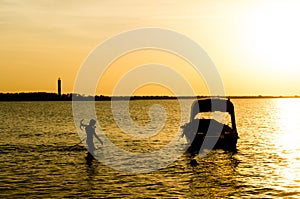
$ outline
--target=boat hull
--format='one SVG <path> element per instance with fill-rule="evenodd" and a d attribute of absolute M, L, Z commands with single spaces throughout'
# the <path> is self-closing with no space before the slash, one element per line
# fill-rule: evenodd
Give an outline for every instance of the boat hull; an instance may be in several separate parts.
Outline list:
<path fill-rule="evenodd" d="M 190 153 L 194 154 L 199 153 L 200 149 L 222 149 L 228 151 L 237 151 L 236 147 L 238 138 L 238 133 L 227 125 L 220 123 L 215 120 L 205 119 L 197 120 L 187 124 L 183 127 L 183 135 L 185 135 L 190 145 L 187 150 Z"/>

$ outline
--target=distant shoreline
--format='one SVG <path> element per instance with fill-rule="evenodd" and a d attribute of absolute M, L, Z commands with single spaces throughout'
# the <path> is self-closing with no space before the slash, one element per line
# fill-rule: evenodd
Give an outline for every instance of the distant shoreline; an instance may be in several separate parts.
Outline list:
<path fill-rule="evenodd" d="M 192 96 L 177 96 L 179 97 L 171 96 L 113 96 L 115 97 L 101 95 L 91 96 L 85 96 L 77 94 L 71 94 L 73 93 L 59 95 L 55 93 L 39 92 L 22 92 L 20 93 L 0 93 L 0 101 L 73 101 L 71 100 L 80 101 L 99 101 L 122 100 L 158 100 L 167 99 L 165 100 L 172 99 L 190 99 L 195 98 Z M 270 98 L 300 98 L 300 96 L 294 95 L 296 96 L 268 96 L 259 95 L 255 96 L 212 96 L 213 97 L 219 98 L 242 99 L 249 99 Z M 210 98 L 211 96 L 197 96 L 198 99 L 206 98 Z"/>

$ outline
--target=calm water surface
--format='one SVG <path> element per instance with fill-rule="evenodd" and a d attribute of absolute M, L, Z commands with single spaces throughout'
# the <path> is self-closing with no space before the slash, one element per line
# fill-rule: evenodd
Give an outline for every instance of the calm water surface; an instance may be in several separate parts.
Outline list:
<path fill-rule="evenodd" d="M 60 198 L 64 197 L 79 198 L 103 197 L 128 198 L 158 198 L 162 197 L 175 198 L 275 198 L 279 197 L 290 198 L 300 198 L 300 99 L 236 99 L 232 101 L 235 106 L 237 125 L 239 136 L 237 153 L 231 153 L 220 150 L 214 150 L 207 156 L 203 158 L 196 158 L 199 164 L 195 166 L 190 165 L 190 157 L 186 155 L 179 156 L 176 161 L 166 167 L 149 173 L 137 174 L 115 170 L 96 160 L 89 164 L 86 160 L 86 150 L 80 142 L 72 117 L 72 102 L 0 102 L 0 109 L 0 158 L 0 198 Z M 107 137 L 117 146 L 127 151 L 143 153 L 161 149 L 171 140 L 185 120 L 181 121 L 179 105 L 176 100 L 157 100 L 153 101 L 130 101 L 130 115 L 136 124 L 142 126 L 149 125 L 151 121 L 148 115 L 148 110 L 154 103 L 163 105 L 167 114 L 165 125 L 161 127 L 161 131 L 150 138 L 134 138 L 121 131 L 113 120 L 109 102 L 96 102 L 98 120 Z M 184 145 L 186 140 L 180 139 L 177 144 Z M 120 114 L 122 114 L 122 104 L 120 104 Z M 184 111 L 189 114 L 189 108 Z"/>

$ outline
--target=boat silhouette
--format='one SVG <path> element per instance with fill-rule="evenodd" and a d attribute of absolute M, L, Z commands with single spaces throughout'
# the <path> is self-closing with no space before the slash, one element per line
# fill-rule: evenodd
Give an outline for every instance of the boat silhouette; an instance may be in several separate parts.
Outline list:
<path fill-rule="evenodd" d="M 213 98 L 211 99 L 207 99 L 197 100 L 193 102 L 191 109 L 190 121 L 181 127 L 183 130 L 182 137 L 185 136 L 190 146 L 188 147 L 187 152 L 194 154 L 198 154 L 201 149 L 223 149 L 227 151 L 236 151 L 236 147 L 238 136 L 235 119 L 234 107 L 230 99 Z M 218 121 L 212 118 L 199 118 L 195 117 L 200 113 L 205 112 L 218 112 L 229 113 L 230 120 L 227 124 Z"/>

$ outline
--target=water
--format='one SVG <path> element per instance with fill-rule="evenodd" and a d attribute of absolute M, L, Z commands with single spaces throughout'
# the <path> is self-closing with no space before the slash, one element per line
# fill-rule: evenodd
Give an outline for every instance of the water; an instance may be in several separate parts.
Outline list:
<path fill-rule="evenodd" d="M 265 198 L 283 197 L 300 198 L 300 99 L 234 99 L 237 124 L 239 136 L 237 153 L 231 153 L 220 150 L 214 150 L 206 157 L 197 159 L 199 164 L 195 166 L 190 165 L 190 157 L 186 155 L 179 156 L 176 161 L 164 168 L 147 173 L 134 173 L 119 171 L 109 167 L 98 161 L 94 161 L 90 165 L 86 160 L 86 150 L 80 142 L 72 117 L 72 102 L 0 102 L 0 136 L 0 198 L 60 198 L 64 197 L 79 198 L 99 198 L 104 197 L 127 198 L 158 198 L 162 197 L 175 198 Z M 169 143 L 179 129 L 180 124 L 186 122 L 180 119 L 179 103 L 175 100 L 158 100 L 153 101 L 130 101 L 130 115 L 134 122 L 140 126 L 147 125 L 154 129 L 161 128 L 160 132 L 149 138 L 134 138 L 122 132 L 114 121 L 112 115 L 109 102 L 96 102 L 96 106 L 98 119 L 107 137 L 117 146 L 133 153 L 147 153 L 159 150 Z M 151 121 L 148 115 L 149 108 L 154 103 L 159 103 L 163 105 L 167 113 L 164 126 L 151 126 Z M 185 145 L 184 140 L 178 140 L 178 145 Z M 162 155 L 162 161 L 168 158 Z M 123 165 L 118 165 L 121 170 Z M 153 109 L 159 111 L 162 109 Z"/>

